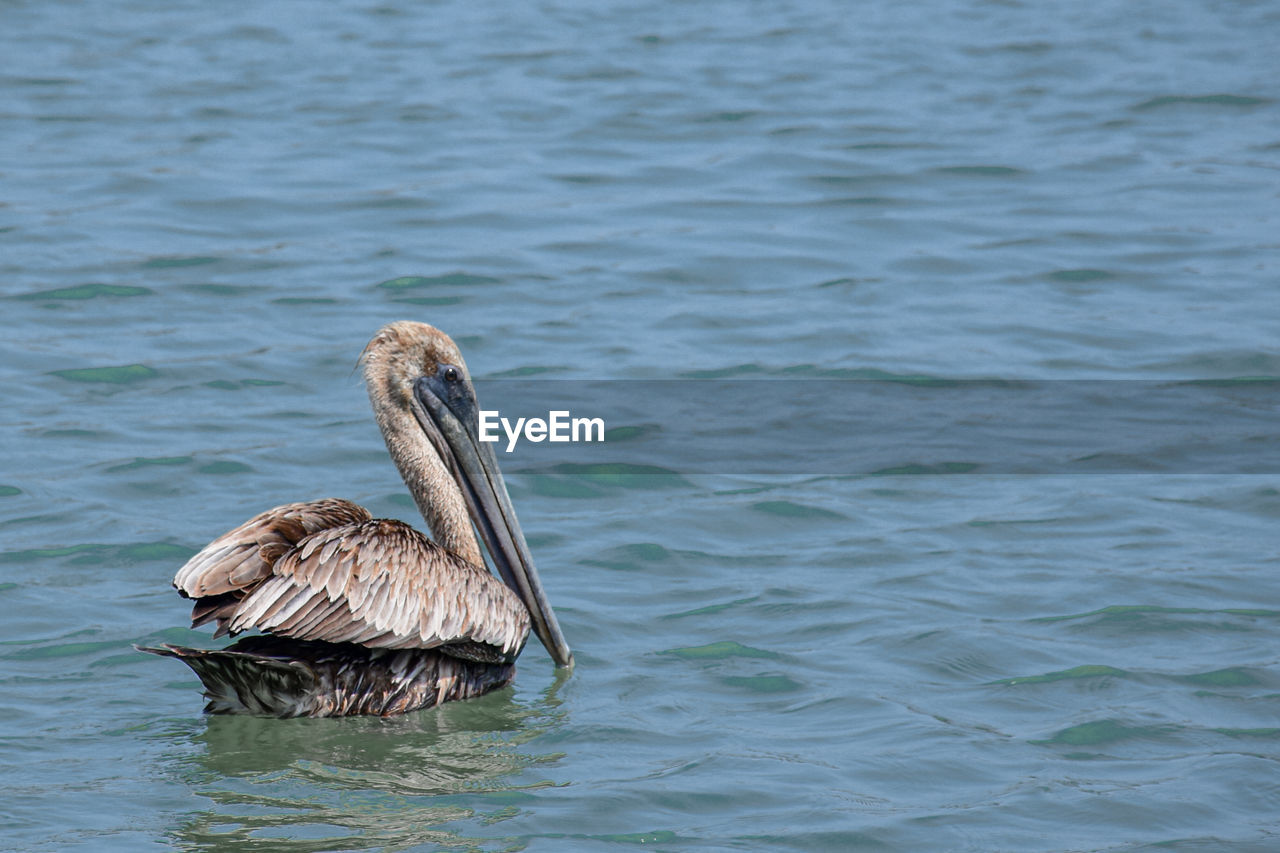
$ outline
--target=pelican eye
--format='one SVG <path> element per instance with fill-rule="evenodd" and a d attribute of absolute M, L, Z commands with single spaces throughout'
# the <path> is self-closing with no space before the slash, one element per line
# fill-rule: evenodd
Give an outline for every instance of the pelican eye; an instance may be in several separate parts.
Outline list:
<path fill-rule="evenodd" d="M 441 369 L 440 373 L 444 380 L 448 382 L 458 382 L 461 378 L 461 372 L 456 366 L 450 365 L 444 365 Z"/>

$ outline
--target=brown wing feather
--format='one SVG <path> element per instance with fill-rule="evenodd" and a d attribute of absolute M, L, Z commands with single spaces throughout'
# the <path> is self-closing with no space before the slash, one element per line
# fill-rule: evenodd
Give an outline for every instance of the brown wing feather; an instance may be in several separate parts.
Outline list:
<path fill-rule="evenodd" d="M 271 574 L 241 601 L 229 623 L 232 634 L 253 628 L 296 639 L 354 643 L 380 648 L 434 648 L 458 643 L 463 651 L 477 644 L 494 648 L 502 659 L 513 659 L 523 646 L 529 630 L 529 614 L 515 594 L 485 570 L 467 562 L 401 521 L 368 520 L 322 530 L 300 541 L 270 567 Z"/>
<path fill-rule="evenodd" d="M 287 504 L 262 513 L 212 541 L 177 572 L 173 584 L 184 596 L 196 599 L 244 591 L 270 576 L 272 565 L 306 537 L 322 530 L 371 519 L 369 512 L 356 504 L 342 499 L 328 498 L 312 501 Z"/>

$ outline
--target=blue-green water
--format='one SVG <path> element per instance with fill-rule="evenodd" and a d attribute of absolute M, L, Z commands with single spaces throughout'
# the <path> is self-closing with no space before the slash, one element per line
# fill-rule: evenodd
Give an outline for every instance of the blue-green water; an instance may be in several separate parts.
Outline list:
<path fill-rule="evenodd" d="M 0 4 L 0 382 L 5 442 L 0 487 L 0 837 L 14 850 L 999 850 L 1275 850 L 1280 832 L 1280 476 L 1199 473 L 1019 476 L 973 472 L 931 476 L 690 474 L 653 457 L 650 469 L 512 467 L 507 481 L 579 665 L 566 679 L 532 646 L 510 690 L 394 720 L 278 721 L 201 717 L 198 684 L 177 664 L 133 653 L 131 643 L 198 639 L 169 583 L 176 566 L 211 537 L 272 504 L 333 494 L 409 520 L 414 512 L 383 450 L 352 365 L 373 330 L 390 319 L 425 319 L 457 337 L 477 377 L 598 378 L 892 376 L 1172 380 L 1280 376 L 1277 280 L 1280 13 L 1270 2 L 646 3 L 136 3 Z M 1253 442 L 1261 471 L 1276 471 L 1274 431 Z"/>

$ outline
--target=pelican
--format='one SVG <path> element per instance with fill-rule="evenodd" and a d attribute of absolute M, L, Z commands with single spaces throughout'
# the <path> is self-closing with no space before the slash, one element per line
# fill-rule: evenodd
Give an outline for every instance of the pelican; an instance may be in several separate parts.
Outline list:
<path fill-rule="evenodd" d="M 531 626 L 558 667 L 572 667 L 573 657 L 547 599 L 512 506 L 491 445 L 476 438 L 478 406 L 470 376 L 457 346 L 446 334 L 424 323 L 397 322 L 380 329 L 361 354 L 360 364 L 375 417 L 390 454 L 436 541 L 399 520 L 377 519 L 356 503 L 334 498 L 287 504 L 265 511 L 212 541 L 177 571 L 173 584 L 182 596 L 194 600 L 192 627 L 216 622 L 215 637 L 256 629 L 263 633 L 246 637 L 219 651 L 168 645 L 140 650 L 179 659 L 195 671 L 204 685 L 208 714 L 243 713 L 281 717 L 365 715 L 393 715 L 479 695 L 510 683 Z M 476 531 L 482 540 L 502 581 L 486 570 Z"/>

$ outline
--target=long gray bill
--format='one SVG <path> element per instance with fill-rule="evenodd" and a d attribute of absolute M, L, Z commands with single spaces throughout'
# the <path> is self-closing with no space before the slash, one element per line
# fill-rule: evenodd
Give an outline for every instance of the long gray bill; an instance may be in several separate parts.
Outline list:
<path fill-rule="evenodd" d="M 440 364 L 434 376 L 419 378 L 414 384 L 415 398 L 422 406 L 428 421 L 421 424 L 451 470 L 463 493 L 473 521 L 501 578 L 520 598 L 530 612 L 534 631 L 558 667 L 573 666 L 573 657 L 545 594 L 503 480 L 492 443 L 480 442 L 477 435 L 479 410 L 473 386 L 461 367 Z"/>

